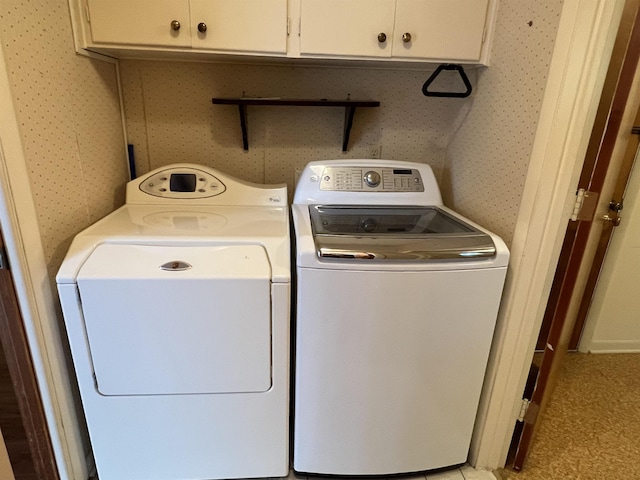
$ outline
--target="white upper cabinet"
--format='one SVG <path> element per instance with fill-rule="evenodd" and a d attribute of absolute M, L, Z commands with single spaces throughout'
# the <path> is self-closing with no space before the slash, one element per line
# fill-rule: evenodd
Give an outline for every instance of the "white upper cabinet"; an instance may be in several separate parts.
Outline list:
<path fill-rule="evenodd" d="M 155 0 L 151 2 L 147 0 L 87 0 L 86 7 L 91 39 L 91 43 L 136 46 L 156 46 L 187 47 L 191 45 L 190 31 L 189 0 Z"/>
<path fill-rule="evenodd" d="M 301 0 L 300 11 L 300 55 L 358 56 L 373 57 L 391 57 L 391 40 L 393 35 L 396 0 Z"/>
<path fill-rule="evenodd" d="M 199 55 L 218 54 L 254 55 L 280 57 L 414 62 L 488 64 L 489 46 L 492 35 L 497 0 L 69 0 L 77 47 L 117 56 L 125 57 L 152 51 L 158 56 L 163 52 L 194 53 Z"/>
<path fill-rule="evenodd" d="M 286 54 L 287 48 L 287 29 L 288 13 L 286 0 L 191 0 L 192 47 L 196 49 L 210 49 L 228 51 L 261 52 L 268 52 Z"/>
<path fill-rule="evenodd" d="M 489 0 L 397 0 L 392 55 L 396 57 L 419 58 L 442 60 L 454 59 L 458 61 L 478 61 L 481 57 Z"/>
<path fill-rule="evenodd" d="M 395 59 L 478 62 L 482 53 L 489 0 L 300 0 L 300 56 L 377 57 L 389 57 Z"/>
<path fill-rule="evenodd" d="M 86 0 L 88 31 L 91 35 L 86 39 L 87 47 L 121 47 L 125 48 L 152 47 L 173 47 L 240 52 L 271 53 L 285 55 L 287 50 L 287 0 Z"/>

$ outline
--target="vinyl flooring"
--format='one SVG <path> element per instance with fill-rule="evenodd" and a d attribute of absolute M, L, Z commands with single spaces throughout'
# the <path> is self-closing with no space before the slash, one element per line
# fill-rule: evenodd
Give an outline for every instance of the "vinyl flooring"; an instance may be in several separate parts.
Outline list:
<path fill-rule="evenodd" d="M 517 473 L 508 469 L 497 471 L 496 476 L 511 480 L 625 480 L 640 479 L 640 354 L 595 354 L 569 353 L 565 357 L 559 379 L 532 445 L 529 457 L 522 471 Z"/>
<path fill-rule="evenodd" d="M 4 354 L 0 345 L 0 429 L 2 432 L 16 480 L 38 480 L 32 459 L 26 434 L 23 426 L 17 401 L 11 381 Z"/>

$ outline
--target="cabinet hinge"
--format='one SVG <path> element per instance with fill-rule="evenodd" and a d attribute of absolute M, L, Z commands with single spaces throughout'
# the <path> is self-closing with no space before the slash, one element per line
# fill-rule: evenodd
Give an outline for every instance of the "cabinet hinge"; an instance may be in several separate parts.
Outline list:
<path fill-rule="evenodd" d="M 290 30 L 291 18 L 289 17 L 287 17 L 287 36 L 290 36 Z"/>
<path fill-rule="evenodd" d="M 88 1 L 85 1 L 84 4 L 84 9 L 86 20 L 89 24 L 90 22 L 90 13 L 89 8 Z"/>
<path fill-rule="evenodd" d="M 598 192 L 587 191 L 582 188 L 577 191 L 572 214 L 571 217 L 571 221 L 589 221 L 593 220 L 597 206 L 599 196 Z"/>

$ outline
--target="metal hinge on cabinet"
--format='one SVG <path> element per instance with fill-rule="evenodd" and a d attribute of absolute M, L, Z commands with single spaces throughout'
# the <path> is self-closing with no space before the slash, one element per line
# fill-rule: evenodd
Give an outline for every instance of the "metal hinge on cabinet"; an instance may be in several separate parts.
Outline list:
<path fill-rule="evenodd" d="M 86 20 L 89 24 L 90 22 L 90 15 L 88 1 L 85 1 L 84 4 L 84 9 Z"/>
<path fill-rule="evenodd" d="M 536 421 L 539 411 L 539 405 L 526 398 L 523 398 L 520 410 L 520 413 L 517 420 L 528 424 L 532 424 Z"/>
<path fill-rule="evenodd" d="M 599 196 L 598 192 L 587 191 L 582 188 L 577 191 L 576 199 L 571 217 L 571 221 L 589 221 L 593 220 L 596 209 Z"/>

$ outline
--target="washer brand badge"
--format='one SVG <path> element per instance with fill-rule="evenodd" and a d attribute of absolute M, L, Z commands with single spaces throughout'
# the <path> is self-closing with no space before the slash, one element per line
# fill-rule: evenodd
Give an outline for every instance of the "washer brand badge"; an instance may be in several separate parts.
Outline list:
<path fill-rule="evenodd" d="M 193 268 L 191 267 L 193 266 L 186 262 L 180 261 L 171 261 L 161 265 L 160 269 L 167 271 L 183 271 Z"/>

